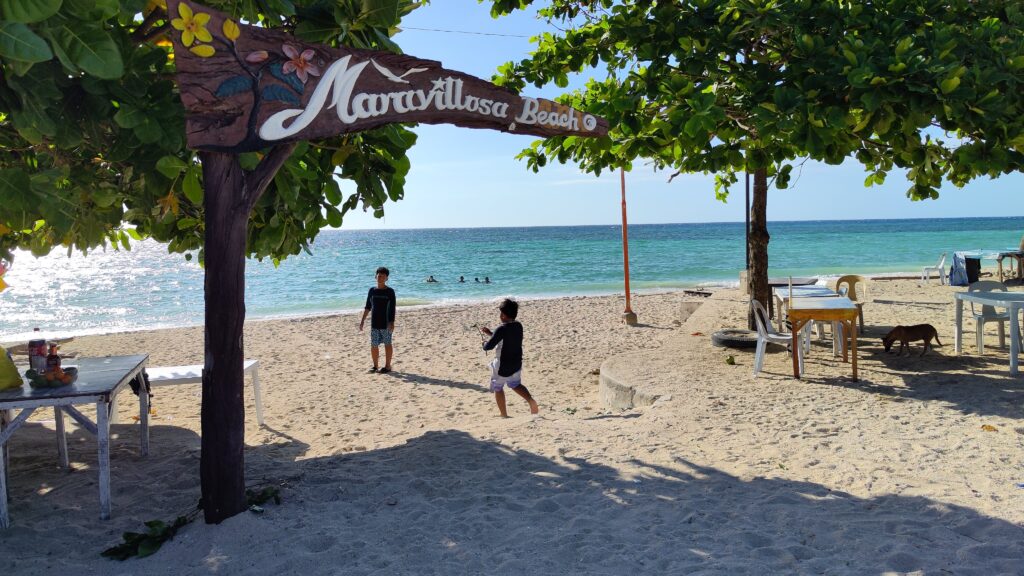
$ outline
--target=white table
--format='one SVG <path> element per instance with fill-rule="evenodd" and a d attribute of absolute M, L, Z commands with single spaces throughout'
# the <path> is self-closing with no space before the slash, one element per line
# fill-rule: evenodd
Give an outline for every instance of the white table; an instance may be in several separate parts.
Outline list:
<path fill-rule="evenodd" d="M 32 389 L 26 381 L 22 388 L 0 392 L 0 528 L 9 528 L 7 487 L 8 441 L 37 408 L 52 406 L 54 410 L 58 444 L 58 453 L 63 467 L 69 468 L 65 430 L 64 414 L 71 416 L 82 428 L 97 436 L 100 503 L 100 519 L 108 519 L 110 515 L 110 424 L 112 407 L 118 393 L 128 387 L 133 380 L 138 380 L 142 455 L 148 454 L 149 442 L 148 428 L 149 396 L 141 376 L 148 359 L 148 354 L 94 358 L 82 358 L 68 366 L 78 366 L 78 380 L 74 384 L 57 388 Z M 73 406 L 77 405 L 95 403 L 97 416 L 95 424 Z M 21 410 L 13 419 L 14 410 Z"/>
<path fill-rule="evenodd" d="M 153 367 L 146 370 L 151 386 L 202 383 L 202 377 L 203 365 L 185 365 L 187 366 Z M 259 378 L 259 360 L 244 360 L 243 367 L 243 376 L 247 374 L 251 375 L 254 394 L 257 421 L 260 426 L 264 425 L 261 389 Z"/>
<path fill-rule="evenodd" d="M 955 347 L 955 352 L 958 356 L 962 350 L 962 331 L 963 303 L 966 301 L 978 304 L 1004 308 L 1008 310 L 1010 322 L 1010 348 L 1009 369 L 1010 375 L 1018 375 L 1018 362 L 1020 326 L 1019 315 L 1024 306 L 1024 292 L 1008 292 L 994 291 L 992 292 L 958 292 L 954 294 L 956 306 Z"/>
<path fill-rule="evenodd" d="M 799 286 L 795 285 L 792 288 L 792 294 L 793 298 L 817 297 L 835 297 L 839 295 L 836 292 L 826 286 L 812 285 Z M 773 287 L 773 296 L 775 300 L 776 319 L 778 331 L 783 331 L 783 324 L 785 317 L 783 313 L 783 309 L 788 306 L 790 294 L 789 286 Z"/>

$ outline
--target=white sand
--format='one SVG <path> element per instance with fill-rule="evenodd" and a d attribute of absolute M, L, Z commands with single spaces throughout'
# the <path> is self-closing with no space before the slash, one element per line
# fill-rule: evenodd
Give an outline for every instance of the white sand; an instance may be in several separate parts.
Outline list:
<path fill-rule="evenodd" d="M 643 326 L 620 325 L 621 297 L 524 301 L 520 317 L 527 331 L 524 380 L 541 404 L 541 414 L 531 418 L 522 399 L 508 394 L 510 419 L 500 419 L 486 383 L 486 360 L 472 325 L 498 322 L 493 305 L 399 311 L 394 375 L 370 375 L 366 335 L 356 332 L 356 316 L 248 323 L 245 356 L 261 360 L 267 428 L 258 429 L 247 384 L 247 478 L 250 484 L 280 484 L 284 501 L 260 515 L 244 513 L 216 527 L 194 521 L 152 558 L 118 563 L 98 554 L 149 519 L 170 520 L 193 509 L 198 498 L 199 386 L 157 388 L 150 455 L 140 458 L 132 395 L 123 396 L 112 455 L 113 519 L 99 521 L 94 438 L 73 425 L 69 434 L 73 473 L 58 469 L 51 414 L 44 413 L 16 434 L 11 443 L 11 528 L 0 535 L 0 554 L 9 573 L 36 574 L 983 574 L 1024 574 L 1024 409 L 1024 377 L 1010 378 L 992 326 L 985 357 L 974 355 L 972 325 L 967 328 L 964 357 L 953 357 L 952 288 L 888 280 L 874 283 L 866 313 L 869 330 L 862 343 L 860 383 L 849 382 L 848 366 L 832 359 L 830 349 L 816 344 L 803 381 L 792 380 L 786 352 L 770 353 L 761 377 L 751 378 L 752 352 L 734 352 L 735 367 L 723 361 L 730 352 L 712 347 L 706 335 L 722 326 L 740 326 L 746 308 L 738 291 L 720 291 L 681 326 L 677 318 L 683 294 L 642 295 L 633 302 Z M 198 363 L 203 359 L 200 328 L 80 338 L 67 347 L 86 355 L 148 352 L 153 366 Z M 594 371 L 607 361 L 662 398 L 649 408 L 618 412 L 601 406 Z M 933 322 L 945 346 L 921 359 L 882 354 L 877 338 L 888 325 Z"/>

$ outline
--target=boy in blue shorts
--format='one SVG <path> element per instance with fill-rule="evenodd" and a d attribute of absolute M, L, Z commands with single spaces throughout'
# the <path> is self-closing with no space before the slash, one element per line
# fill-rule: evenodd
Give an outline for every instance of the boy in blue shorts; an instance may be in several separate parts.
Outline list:
<path fill-rule="evenodd" d="M 539 406 L 521 380 L 523 327 L 516 319 L 518 311 L 518 303 L 511 299 L 505 299 L 499 307 L 500 317 L 502 324 L 492 332 L 488 327 L 482 327 L 480 332 L 491 337 L 482 347 L 486 351 L 496 348 L 496 357 L 491 363 L 492 374 L 489 386 L 494 393 L 501 417 L 507 418 L 506 403 L 503 387 L 507 386 L 528 402 L 531 414 L 538 414 Z"/>
<path fill-rule="evenodd" d="M 392 371 L 391 365 L 393 353 L 392 340 L 392 335 L 394 328 L 396 309 L 396 296 L 394 290 L 386 285 L 389 275 L 389 270 L 385 267 L 379 267 L 376 271 L 376 286 L 369 289 L 363 314 L 358 328 L 361 332 L 364 328 L 364 324 L 367 316 L 371 314 L 371 329 L 370 334 L 371 354 L 373 366 L 370 372 L 386 374 Z M 383 368 L 378 368 L 379 362 L 379 347 L 382 343 L 385 348 L 385 364 Z"/>

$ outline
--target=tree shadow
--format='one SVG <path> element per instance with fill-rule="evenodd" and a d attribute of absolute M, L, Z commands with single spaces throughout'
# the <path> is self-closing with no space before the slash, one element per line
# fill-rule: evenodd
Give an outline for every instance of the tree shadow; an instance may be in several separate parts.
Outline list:
<path fill-rule="evenodd" d="M 846 387 L 850 389 L 919 401 L 940 401 L 965 414 L 1001 416 L 1020 420 L 1024 419 L 1024 378 L 1009 376 L 1006 351 L 996 349 L 983 356 L 953 355 L 953 345 L 951 341 L 938 348 L 933 347 L 923 357 L 919 355 L 922 348 L 922 342 L 911 343 L 911 355 L 897 356 L 898 343 L 887 354 L 880 340 L 862 339 L 857 346 L 861 368 L 871 361 L 871 371 L 861 371 L 859 381 L 855 382 L 849 377 L 816 377 L 813 370 L 805 370 L 802 379 L 807 382 Z M 818 358 L 805 358 L 805 365 L 813 366 L 817 363 L 837 362 L 829 355 L 826 361 L 820 355 L 825 353 L 822 347 Z M 893 379 L 901 381 L 902 386 L 892 386 Z"/>
<path fill-rule="evenodd" d="M 274 545 L 293 551 L 260 567 L 262 573 L 285 573 L 299 559 L 313 574 L 485 574 L 683 574 L 845 573 L 874 574 L 890 572 L 1014 573 L 1024 556 L 1024 529 L 1012 523 L 980 514 L 969 508 L 915 496 L 889 495 L 863 498 L 812 483 L 784 478 L 742 478 L 680 458 L 666 464 L 634 460 L 616 468 L 579 458 L 555 459 L 451 430 L 427 433 L 398 446 L 353 454 L 303 460 L 289 465 L 301 473 L 301 486 L 285 491 L 285 504 L 269 509 L 262 522 L 242 521 L 229 530 L 201 525 L 189 528 L 194 537 L 169 543 L 168 556 L 188 559 L 183 567 L 199 568 L 210 555 L 219 556 L 223 573 L 243 573 L 247 549 Z M 162 568 L 153 573 L 173 573 Z"/>
<path fill-rule="evenodd" d="M 267 457 L 267 446 L 250 446 L 246 450 L 249 477 L 288 478 L 281 506 L 268 505 L 262 516 L 245 513 L 218 526 L 193 522 L 154 556 L 125 565 L 109 564 L 97 552 L 116 543 L 122 530 L 140 530 L 145 519 L 169 519 L 194 507 L 198 494 L 198 454 L 155 449 L 156 458 L 169 458 L 176 473 L 154 473 L 154 458 L 125 459 L 113 476 L 115 516 L 100 537 L 94 510 L 28 510 L 21 498 L 37 480 L 15 479 L 14 529 L 4 535 L 4 545 L 20 553 L 9 558 L 12 571 L 39 574 L 123 568 L 149 574 L 434 574 L 821 574 L 942 573 L 973 574 L 1018 573 L 1024 554 L 1024 528 L 962 506 L 916 496 L 889 495 L 861 497 L 808 482 L 784 478 L 743 478 L 681 458 L 658 462 L 628 461 L 614 467 L 580 458 L 553 458 L 450 430 L 425 433 L 400 445 L 370 451 L 296 460 Z M 155 444 L 193 443 L 191 432 L 158 426 Z M 150 496 L 170 495 L 163 500 L 125 493 L 131 483 Z"/>

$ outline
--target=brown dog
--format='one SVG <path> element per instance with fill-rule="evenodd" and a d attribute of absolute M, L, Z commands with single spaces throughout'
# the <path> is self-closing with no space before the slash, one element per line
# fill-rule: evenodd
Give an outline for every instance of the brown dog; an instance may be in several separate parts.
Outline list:
<path fill-rule="evenodd" d="M 884 336 L 883 341 L 885 351 L 889 352 L 894 342 L 900 340 L 900 346 L 897 356 L 902 355 L 904 348 L 906 348 L 909 356 L 909 341 L 924 340 L 924 347 L 920 356 L 922 356 L 928 351 L 930 342 L 934 338 L 937 344 L 941 346 L 936 329 L 931 324 L 920 324 L 911 326 L 896 326 L 889 333 Z"/>

